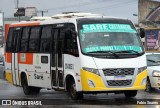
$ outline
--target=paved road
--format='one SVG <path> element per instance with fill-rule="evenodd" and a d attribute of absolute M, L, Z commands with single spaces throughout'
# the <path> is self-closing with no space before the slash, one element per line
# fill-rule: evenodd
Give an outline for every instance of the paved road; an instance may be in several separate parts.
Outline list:
<path fill-rule="evenodd" d="M 0 79 L 3 79 L 3 67 L 4 66 L 0 65 Z"/>
<path fill-rule="evenodd" d="M 21 87 L 16 87 L 10 84 L 6 81 L 4 79 L 0 79 L 0 99 L 31 99 L 35 100 L 42 99 L 47 100 L 48 105 L 44 107 L 54 107 L 49 105 L 54 105 L 55 108 L 60 107 L 69 107 L 67 108 L 73 107 L 82 108 L 80 107 L 89 108 L 95 107 L 100 108 L 112 107 L 116 108 L 120 106 L 125 108 L 127 107 L 131 108 L 131 107 L 135 108 L 134 107 L 142 108 L 140 107 L 152 107 L 150 106 L 152 105 L 137 105 L 136 103 L 141 101 L 143 101 L 138 99 L 146 99 L 145 102 L 147 101 L 154 102 L 158 102 L 154 99 L 160 99 L 160 90 L 158 89 L 151 93 L 147 93 L 143 91 L 139 91 L 136 97 L 131 99 L 126 99 L 124 95 L 122 94 L 104 94 L 92 95 L 90 94 L 84 95 L 84 100 L 80 100 L 76 101 L 72 100 L 71 99 L 67 94 L 66 92 L 50 90 L 42 89 L 39 95 L 35 95 L 25 96 Z M 160 108 L 160 106 L 157 105 L 154 105 L 155 108 Z M 16 108 L 22 106 L 13 106 Z M 159 105 L 160 105 L 160 100 L 157 100 L 159 101 Z M 7 108 L 9 108 L 6 106 L 2 106 Z M 125 104 L 129 104 L 130 105 L 125 105 Z M 37 107 L 41 107 L 43 106 L 39 106 Z M 46 103 L 46 101 L 43 102 Z M 1 68 L 0 70 L 2 70 Z M 124 105 L 121 105 L 122 104 Z M 152 106 L 153 107 L 153 104 Z"/>

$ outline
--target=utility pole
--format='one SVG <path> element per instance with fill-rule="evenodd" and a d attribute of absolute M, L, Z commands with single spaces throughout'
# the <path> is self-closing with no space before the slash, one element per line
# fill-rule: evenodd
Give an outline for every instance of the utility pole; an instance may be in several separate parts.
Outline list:
<path fill-rule="evenodd" d="M 19 7 L 19 0 L 17 0 L 17 11 Z M 20 23 L 20 16 L 18 16 L 18 19 Z"/>
<path fill-rule="evenodd" d="M 17 0 L 17 8 L 18 10 L 19 1 L 20 0 Z"/>
<path fill-rule="evenodd" d="M 43 14 L 48 12 L 48 10 L 41 10 L 37 12 L 40 13 L 41 13 L 42 17 L 45 15 Z"/>

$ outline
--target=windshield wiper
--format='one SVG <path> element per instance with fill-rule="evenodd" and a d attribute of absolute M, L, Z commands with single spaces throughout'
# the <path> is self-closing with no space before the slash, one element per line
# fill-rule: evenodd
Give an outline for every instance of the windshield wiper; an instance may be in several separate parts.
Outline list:
<path fill-rule="evenodd" d="M 160 63 L 160 61 L 158 61 L 147 59 L 147 61 L 155 63 Z"/>
<path fill-rule="evenodd" d="M 114 53 L 134 53 L 138 55 L 140 55 L 142 54 L 138 52 L 133 50 L 123 50 L 121 51 L 117 51 Z"/>
<path fill-rule="evenodd" d="M 156 63 L 156 61 L 147 59 L 147 61 L 151 62 Z"/>
<path fill-rule="evenodd" d="M 96 51 L 92 52 L 87 52 L 91 54 L 92 53 L 104 53 L 105 54 L 106 53 L 111 54 L 117 58 L 119 57 L 115 52 L 109 51 Z"/>

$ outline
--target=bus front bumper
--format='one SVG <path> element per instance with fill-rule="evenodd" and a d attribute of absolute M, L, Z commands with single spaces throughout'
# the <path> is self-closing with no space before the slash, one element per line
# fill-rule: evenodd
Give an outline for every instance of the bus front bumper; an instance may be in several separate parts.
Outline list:
<path fill-rule="evenodd" d="M 105 85 L 103 80 L 102 80 L 101 76 L 95 74 L 81 69 L 81 75 L 82 91 L 85 92 L 98 92 L 117 91 L 132 90 L 145 90 L 146 86 L 146 80 L 147 74 L 147 70 L 146 70 L 142 72 L 137 75 L 133 84 L 131 85 L 133 86 L 128 86 L 124 87 L 123 85 L 123 87 L 119 86 L 117 87 L 113 87 L 109 86 L 109 87 Z"/>

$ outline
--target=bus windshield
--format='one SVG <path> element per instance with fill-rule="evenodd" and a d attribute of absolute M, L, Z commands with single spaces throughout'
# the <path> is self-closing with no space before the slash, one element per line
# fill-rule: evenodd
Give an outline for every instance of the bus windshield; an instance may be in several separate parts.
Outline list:
<path fill-rule="evenodd" d="M 103 23 L 93 24 L 82 24 L 79 31 L 81 47 L 83 53 L 87 54 L 90 53 L 94 53 L 98 52 L 98 53 L 113 52 L 126 52 L 130 53 L 130 51 L 138 53 L 142 53 L 143 52 L 143 48 L 139 38 L 138 34 L 134 28 L 133 29 L 132 25 L 128 24 Z"/>

